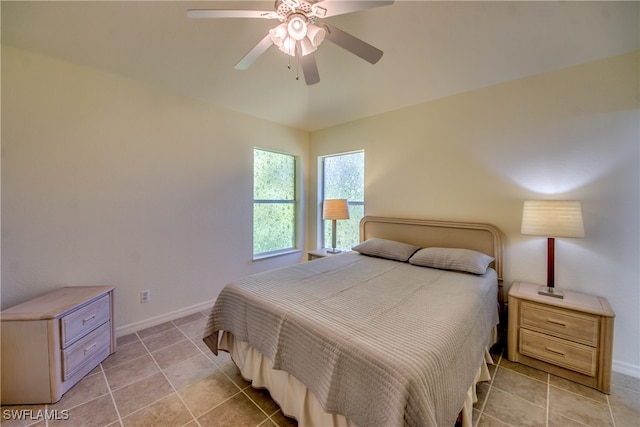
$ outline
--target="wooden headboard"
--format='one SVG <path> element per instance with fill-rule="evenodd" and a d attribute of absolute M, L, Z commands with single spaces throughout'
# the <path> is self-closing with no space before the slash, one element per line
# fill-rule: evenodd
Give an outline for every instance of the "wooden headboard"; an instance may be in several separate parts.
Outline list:
<path fill-rule="evenodd" d="M 445 221 L 410 219 L 393 218 L 366 216 L 360 222 L 360 242 L 372 238 L 380 238 L 399 241 L 422 247 L 443 247 L 472 249 L 494 257 L 493 267 L 496 271 L 500 282 L 503 278 L 503 249 L 502 232 L 496 227 L 489 224 Z"/>

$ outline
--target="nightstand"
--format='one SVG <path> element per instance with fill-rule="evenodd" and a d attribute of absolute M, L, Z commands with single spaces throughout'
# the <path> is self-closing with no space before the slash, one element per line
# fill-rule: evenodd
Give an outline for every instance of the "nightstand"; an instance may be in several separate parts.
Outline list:
<path fill-rule="evenodd" d="M 322 249 L 318 249 L 307 252 L 309 262 L 310 261 L 319 258 L 323 258 L 331 255 L 335 255 L 335 253 L 329 252 L 332 249 L 324 248 L 320 248 Z"/>
<path fill-rule="evenodd" d="M 514 283 L 509 292 L 508 351 L 508 359 L 599 390 L 605 393 L 610 393 L 614 314 L 606 298 L 577 292 L 563 290 L 564 298 L 560 299 L 537 294 L 539 285 L 524 283 Z"/>
<path fill-rule="evenodd" d="M 1 356 L 1 369 L 2 405 L 55 403 L 66 392 L 116 350 L 114 322 L 114 286 L 83 286 L 61 288 L 0 312 L 2 341 Z"/>

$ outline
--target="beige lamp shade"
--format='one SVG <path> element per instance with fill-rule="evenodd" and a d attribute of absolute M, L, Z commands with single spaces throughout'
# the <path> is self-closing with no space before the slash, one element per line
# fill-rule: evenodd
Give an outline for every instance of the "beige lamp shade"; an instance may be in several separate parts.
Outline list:
<path fill-rule="evenodd" d="M 322 216 L 324 220 L 340 220 L 349 219 L 349 212 L 347 199 L 328 199 L 323 201 L 323 214 Z"/>
<path fill-rule="evenodd" d="M 521 233 L 527 235 L 534 235 L 550 237 L 585 237 L 580 201 L 544 200 L 546 201 L 525 201 L 524 204 L 521 228 Z"/>

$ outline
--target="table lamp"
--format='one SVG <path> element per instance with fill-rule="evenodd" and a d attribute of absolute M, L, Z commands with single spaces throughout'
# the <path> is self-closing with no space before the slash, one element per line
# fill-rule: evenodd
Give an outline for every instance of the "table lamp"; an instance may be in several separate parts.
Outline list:
<path fill-rule="evenodd" d="M 577 237 L 585 237 L 580 201 L 545 200 L 543 201 L 524 201 L 521 230 L 521 234 L 544 236 L 548 238 L 547 249 L 547 286 L 539 287 L 538 294 L 563 298 L 562 292 L 555 289 L 554 285 L 555 265 L 555 237 L 562 237 L 578 238 Z"/>
<path fill-rule="evenodd" d="M 349 212 L 347 199 L 326 199 L 323 203 L 323 214 L 322 216 L 323 220 L 332 220 L 332 249 L 327 250 L 328 253 L 338 253 L 342 251 L 336 249 L 336 227 L 337 229 L 336 221 L 338 220 L 349 219 Z"/>

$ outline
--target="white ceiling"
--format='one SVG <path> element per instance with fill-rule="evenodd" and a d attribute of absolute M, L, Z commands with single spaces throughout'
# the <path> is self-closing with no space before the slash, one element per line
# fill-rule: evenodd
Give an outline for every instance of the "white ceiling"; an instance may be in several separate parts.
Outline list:
<path fill-rule="evenodd" d="M 639 2 L 571 2 L 397 1 L 392 5 L 330 18 L 325 20 L 385 51 L 381 61 L 373 66 L 326 40 L 316 53 L 321 82 L 307 87 L 300 69 L 300 80 L 296 80 L 295 59 L 287 70 L 288 57 L 272 47 L 246 71 L 235 71 L 234 64 L 279 22 L 260 19 L 186 19 L 186 9 L 220 8 L 274 10 L 272 1 L 42 1 L 2 1 L 1 5 L 2 43 L 28 49 L 147 82 L 213 104 L 304 130 L 316 130 L 380 113 L 519 78 L 629 52 L 639 49 Z"/>

